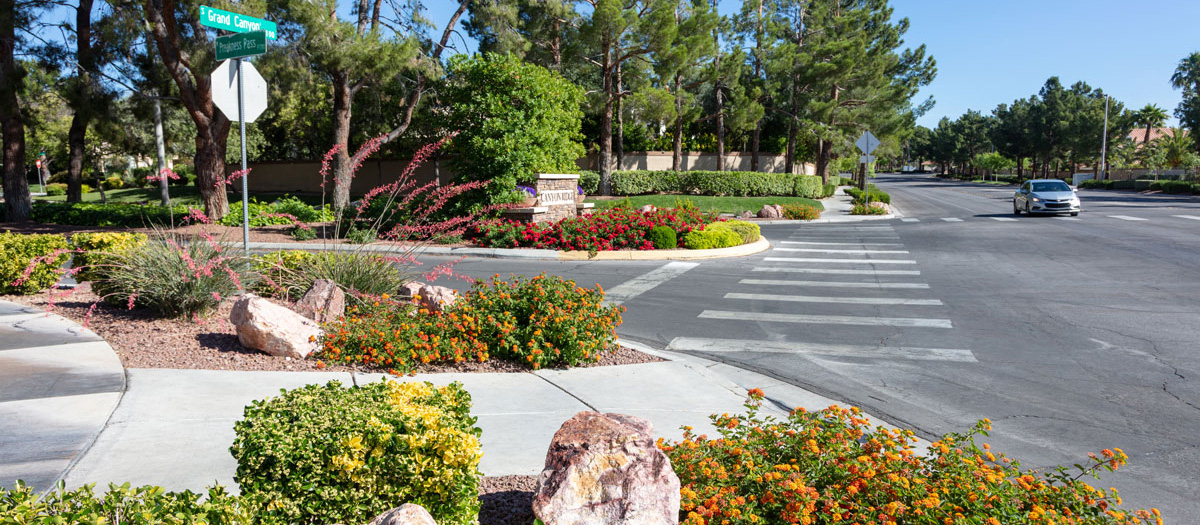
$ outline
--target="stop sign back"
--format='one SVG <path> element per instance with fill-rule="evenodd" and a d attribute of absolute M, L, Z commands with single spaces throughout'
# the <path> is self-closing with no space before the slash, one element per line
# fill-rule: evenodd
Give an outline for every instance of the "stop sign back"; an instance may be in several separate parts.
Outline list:
<path fill-rule="evenodd" d="M 211 75 L 213 103 L 232 121 L 238 122 L 238 105 L 237 92 L 238 82 L 237 67 L 234 60 L 225 60 Z M 241 66 L 242 72 L 245 76 L 243 87 L 243 111 L 245 122 L 253 122 L 267 109 L 267 89 L 266 82 L 251 63 L 243 61 Z"/>

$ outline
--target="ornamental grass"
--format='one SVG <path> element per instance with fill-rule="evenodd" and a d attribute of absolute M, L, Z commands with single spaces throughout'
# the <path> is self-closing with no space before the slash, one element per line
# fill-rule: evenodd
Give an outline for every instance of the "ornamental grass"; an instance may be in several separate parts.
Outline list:
<path fill-rule="evenodd" d="M 1081 481 L 1084 476 L 1098 477 L 1099 471 L 1114 471 L 1128 459 L 1120 449 L 1105 450 L 1099 455 L 1089 454 L 1089 461 L 1075 466 L 1077 473 L 1060 466 L 1045 472 L 1021 469 L 1020 463 L 975 442 L 976 436 L 987 436 L 991 424 L 985 418 L 964 434 L 951 433 L 934 442 L 924 456 L 914 449 L 917 439 L 912 431 L 871 427 L 858 409 L 833 406 L 813 414 L 799 408 L 783 420 L 757 414 L 764 393 L 752 389 L 746 415 L 711 417 L 721 436 L 715 439 L 696 435 L 686 426 L 683 441 L 668 443 L 660 439 L 658 446 L 669 456 L 682 484 L 681 522 L 689 525 L 798 524 L 846 525 L 855 524 L 1003 525 L 1026 524 L 1162 524 L 1158 510 L 1119 511 L 1121 500 L 1115 489 L 1101 490 Z"/>

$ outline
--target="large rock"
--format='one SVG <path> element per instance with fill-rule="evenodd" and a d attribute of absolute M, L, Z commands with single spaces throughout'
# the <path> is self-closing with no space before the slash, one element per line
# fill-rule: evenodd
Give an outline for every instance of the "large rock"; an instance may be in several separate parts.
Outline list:
<path fill-rule="evenodd" d="M 245 294 L 236 301 L 230 315 L 230 321 L 235 326 L 239 340 L 243 346 L 277 356 L 303 359 L 318 348 L 318 342 L 323 332 L 317 323 L 289 309 L 252 294 Z"/>
<path fill-rule="evenodd" d="M 437 525 L 434 519 L 428 511 L 421 506 L 416 504 L 408 503 L 384 513 L 378 516 L 366 525 Z"/>
<path fill-rule="evenodd" d="M 648 525 L 677 524 L 680 505 L 680 481 L 674 472 L 666 455 L 656 447 L 651 434 L 652 426 L 648 421 L 628 415 L 592 412 L 580 412 L 564 423 L 554 436 L 547 455 L 544 469 L 539 477 L 533 501 L 533 512 L 545 525 L 592 525 L 603 524 Z"/>
<path fill-rule="evenodd" d="M 657 211 L 656 207 L 650 204 L 646 204 L 639 208 L 639 211 L 643 213 L 648 213 Z"/>
<path fill-rule="evenodd" d="M 756 216 L 750 211 L 748 210 L 742 212 L 739 216 L 739 218 L 744 219 L 750 219 Z"/>
<path fill-rule="evenodd" d="M 418 303 L 421 307 L 425 308 L 431 312 L 441 312 L 447 309 L 454 303 L 457 298 L 456 292 L 450 288 L 432 285 L 424 285 L 417 291 Z"/>
<path fill-rule="evenodd" d="M 417 295 L 422 287 L 427 286 L 426 283 L 418 281 L 411 281 L 402 285 L 397 292 L 398 298 L 407 299 L 411 299 Z"/>
<path fill-rule="evenodd" d="M 764 205 L 757 214 L 757 217 L 771 219 L 779 219 L 783 217 L 783 213 L 782 206 L 778 205 Z"/>
<path fill-rule="evenodd" d="M 332 281 L 324 279 L 315 280 L 313 285 L 309 290 L 297 303 L 293 309 L 298 313 L 320 324 L 335 320 L 343 316 L 345 309 L 345 295 L 339 286 Z"/>

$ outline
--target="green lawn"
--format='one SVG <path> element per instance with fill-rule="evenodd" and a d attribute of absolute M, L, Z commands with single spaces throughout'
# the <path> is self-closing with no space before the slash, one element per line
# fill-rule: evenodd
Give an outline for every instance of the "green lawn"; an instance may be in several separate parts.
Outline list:
<path fill-rule="evenodd" d="M 991 185 L 1011 185 L 1012 183 L 1003 180 L 999 181 L 979 179 L 975 179 L 970 182 Z"/>
<path fill-rule="evenodd" d="M 106 191 L 108 203 L 138 203 L 142 202 L 159 203 L 162 189 L 156 187 L 151 189 L 133 188 L 125 188 Z M 198 188 L 192 186 L 170 187 L 170 197 L 174 204 L 196 205 L 200 203 Z M 83 202 L 101 202 L 101 194 L 97 189 L 82 195 Z M 56 202 L 62 202 L 66 200 L 65 194 L 61 196 L 46 196 L 36 197 L 36 200 Z"/>
<path fill-rule="evenodd" d="M 811 206 L 819 210 L 824 210 L 823 205 L 818 201 L 806 198 L 785 196 L 753 197 L 726 197 L 671 195 L 642 195 L 626 197 L 594 197 L 586 199 L 585 202 L 593 202 L 597 210 L 609 209 L 623 203 L 627 200 L 632 207 L 637 208 L 649 204 L 659 208 L 669 208 L 678 207 L 678 203 L 689 199 L 698 209 L 708 212 L 736 214 L 747 210 L 756 213 L 765 205 L 797 203 Z"/>

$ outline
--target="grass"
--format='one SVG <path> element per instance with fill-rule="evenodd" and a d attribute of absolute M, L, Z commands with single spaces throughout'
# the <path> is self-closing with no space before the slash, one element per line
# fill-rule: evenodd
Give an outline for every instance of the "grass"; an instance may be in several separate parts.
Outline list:
<path fill-rule="evenodd" d="M 1012 183 L 1008 181 L 1000 180 L 1001 181 L 979 179 L 975 179 L 970 182 L 975 183 L 993 185 L 1011 185 Z"/>
<path fill-rule="evenodd" d="M 643 195 L 639 196 L 595 198 L 589 198 L 585 202 L 594 202 L 596 211 L 607 209 L 623 204 L 627 199 L 632 207 L 637 208 L 648 204 L 660 208 L 670 208 L 679 207 L 678 203 L 689 201 L 702 211 L 708 212 L 736 214 L 745 211 L 758 212 L 764 205 L 797 203 L 811 206 L 819 210 L 824 210 L 823 205 L 818 201 L 801 197 L 779 196 L 757 197 L 690 196 L 684 195 Z"/>
<path fill-rule="evenodd" d="M 108 203 L 135 203 L 148 202 L 156 204 L 160 202 L 161 196 L 161 188 L 155 187 L 150 189 L 134 188 L 124 188 L 106 191 Z M 197 205 L 201 204 L 198 188 L 191 186 L 171 186 L 170 191 L 171 200 L 174 204 Z M 97 189 L 82 195 L 82 201 L 86 203 L 101 202 L 101 194 Z M 67 199 L 65 195 L 58 196 L 39 196 L 34 200 L 53 202 L 63 202 Z"/>

